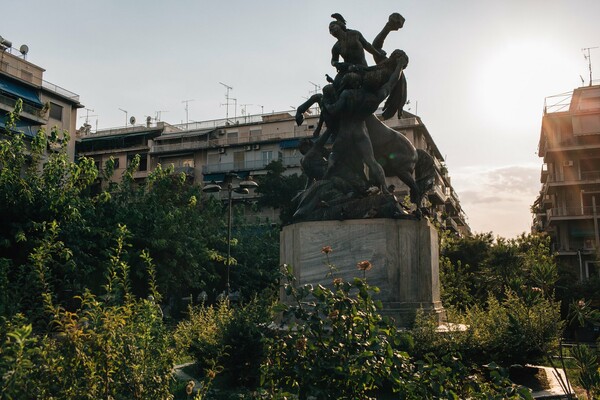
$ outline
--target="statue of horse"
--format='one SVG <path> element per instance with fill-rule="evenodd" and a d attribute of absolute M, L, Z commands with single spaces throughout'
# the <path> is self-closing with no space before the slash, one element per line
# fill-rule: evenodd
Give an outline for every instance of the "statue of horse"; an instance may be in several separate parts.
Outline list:
<path fill-rule="evenodd" d="M 381 165 L 387 177 L 396 176 L 410 188 L 410 200 L 419 208 L 424 195 L 430 190 L 434 183 L 435 173 L 433 158 L 424 150 L 418 149 L 402 134 L 387 126 L 374 115 L 369 115 L 365 121 L 376 161 Z M 321 98 L 314 96 L 297 108 L 296 121 L 299 126 L 303 121 L 303 113 Z M 331 132 L 321 136 L 315 144 L 318 148 L 324 145 Z"/>

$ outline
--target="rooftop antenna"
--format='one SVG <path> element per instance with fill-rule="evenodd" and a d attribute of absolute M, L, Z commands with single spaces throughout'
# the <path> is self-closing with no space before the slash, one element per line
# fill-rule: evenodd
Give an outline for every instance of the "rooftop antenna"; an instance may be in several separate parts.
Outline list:
<path fill-rule="evenodd" d="M 230 101 L 229 94 L 230 90 L 233 90 L 233 87 L 227 85 L 221 82 L 218 83 L 220 84 L 226 88 L 226 103 L 224 104 L 226 107 L 226 121 L 228 121 L 228 115 L 229 99 Z M 222 103 L 221 105 L 223 105 Z"/>
<path fill-rule="evenodd" d="M 157 122 L 161 121 L 161 114 L 164 113 L 169 112 L 166 110 L 158 110 L 160 111 L 155 111 L 155 121 Z"/>
<path fill-rule="evenodd" d="M 128 121 L 128 111 L 124 110 L 125 109 L 117 108 L 121 111 L 124 112 L 126 116 L 125 121 L 125 127 L 127 127 Z"/>
<path fill-rule="evenodd" d="M 244 117 L 244 122 L 247 122 L 247 106 L 252 105 L 254 104 L 241 104 L 241 113 Z"/>
<path fill-rule="evenodd" d="M 183 100 L 182 103 L 185 103 L 186 121 L 186 130 L 189 129 L 189 125 L 188 110 L 188 103 L 196 100 L 192 99 L 189 99 L 187 100 Z"/>
<path fill-rule="evenodd" d="M 584 53 L 584 57 L 587 61 L 588 59 L 589 77 L 589 86 L 592 86 L 592 73 L 591 56 L 590 51 L 593 49 L 597 49 L 598 47 L 597 45 L 596 47 L 592 47 L 584 48 L 582 50 Z M 587 50 L 587 56 L 585 53 Z"/>
<path fill-rule="evenodd" d="M 86 124 L 89 124 L 89 120 L 90 114 L 89 116 L 90 111 L 93 112 L 95 112 L 95 110 L 91 109 L 85 108 L 86 112 L 85 121 Z M 98 115 L 91 115 L 93 117 Z M 81 116 L 80 118 L 82 118 Z"/>

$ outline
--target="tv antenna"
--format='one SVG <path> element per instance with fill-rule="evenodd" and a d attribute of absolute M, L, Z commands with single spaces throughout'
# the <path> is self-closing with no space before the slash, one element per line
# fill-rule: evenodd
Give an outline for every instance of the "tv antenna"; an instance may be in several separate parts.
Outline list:
<path fill-rule="evenodd" d="M 228 121 L 228 110 L 230 102 L 228 101 L 230 100 L 229 95 L 230 90 L 233 90 L 233 87 L 227 85 L 221 82 L 218 83 L 220 84 L 226 88 L 226 103 L 224 104 L 226 107 L 226 121 Z"/>
<path fill-rule="evenodd" d="M 244 122 L 247 122 L 247 115 L 248 117 L 247 110 L 247 106 L 254 105 L 252 104 L 241 104 L 241 113 L 244 117 Z"/>
<path fill-rule="evenodd" d="M 308 82 L 314 86 L 314 92 L 310 91 L 309 94 L 311 95 L 315 94 L 314 95 L 318 94 L 321 89 L 321 85 L 319 85 L 311 81 Z M 316 113 L 319 114 L 320 114 L 320 108 L 318 102 L 317 102 L 315 106 Z"/>
<path fill-rule="evenodd" d="M 186 121 L 186 129 L 188 129 L 189 120 L 188 115 L 188 106 L 189 102 L 196 101 L 193 99 L 189 99 L 187 100 L 183 100 L 182 103 L 185 103 Z"/>
<path fill-rule="evenodd" d="M 169 112 L 166 110 L 158 110 L 160 111 L 155 111 L 155 118 L 154 118 L 156 122 L 162 121 L 161 120 L 161 114 L 164 113 Z"/>
<path fill-rule="evenodd" d="M 597 49 L 598 47 L 597 45 L 596 47 L 592 47 L 584 48 L 582 50 L 584 53 L 584 58 L 588 61 L 589 75 L 589 86 L 592 86 L 592 71 L 591 56 L 590 51 L 593 49 Z M 587 55 L 585 54 L 587 51 Z"/>
<path fill-rule="evenodd" d="M 125 109 L 117 108 L 121 111 L 125 113 L 125 127 L 127 127 L 128 121 L 128 111 L 124 110 Z"/>
<path fill-rule="evenodd" d="M 91 112 L 95 112 L 95 110 L 87 108 L 85 108 L 86 112 L 85 121 L 86 124 L 89 124 L 89 117 L 90 117 L 89 113 Z M 91 115 L 91 117 L 97 116 L 98 115 Z M 83 116 L 79 118 L 84 118 Z"/>

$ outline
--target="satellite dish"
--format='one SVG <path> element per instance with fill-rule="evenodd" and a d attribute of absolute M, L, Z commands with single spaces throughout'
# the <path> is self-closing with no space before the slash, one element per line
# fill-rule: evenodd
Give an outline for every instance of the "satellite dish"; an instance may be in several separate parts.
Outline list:
<path fill-rule="evenodd" d="M 133 125 L 135 124 L 136 120 L 134 116 L 131 116 L 129 120 L 130 124 Z"/>
<path fill-rule="evenodd" d="M 24 44 L 20 46 L 19 51 L 20 51 L 22 55 L 26 56 L 29 50 L 29 47 L 25 44 Z"/>

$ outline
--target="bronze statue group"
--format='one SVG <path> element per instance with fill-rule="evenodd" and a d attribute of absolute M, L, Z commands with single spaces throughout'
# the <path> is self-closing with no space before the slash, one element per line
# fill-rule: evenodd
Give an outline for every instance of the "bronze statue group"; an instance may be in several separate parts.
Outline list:
<path fill-rule="evenodd" d="M 407 213 L 385 183 L 385 176 L 396 176 L 409 187 L 411 200 L 416 206 L 416 214 L 420 216 L 421 199 L 433 184 L 434 174 L 433 159 L 423 150 L 417 150 L 405 136 L 386 126 L 374 114 L 385 99 L 382 117 L 387 120 L 397 113 L 401 119 L 406 98 L 406 80 L 403 72 L 408 64 L 408 56 L 401 50 L 394 50 L 388 57 L 382 46 L 388 34 L 403 27 L 404 19 L 399 13 L 393 13 L 382 30 L 370 44 L 360 32 L 347 28 L 345 19 L 339 14 L 332 14 L 333 20 L 329 26 L 330 33 L 338 41 L 333 45 L 331 64 L 338 70 L 335 78 L 327 77 L 329 84 L 297 108 L 296 123 L 302 124 L 305 112 L 316 103 L 321 109 L 320 119 L 314 133 L 315 141 L 304 139 L 300 144 L 300 150 L 304 156 L 301 162 L 301 166 L 309 181 L 304 191 L 297 196 L 298 207 L 294 215 L 294 221 L 382 217 L 391 218 L 407 217 Z M 365 51 L 372 54 L 375 64 L 370 66 L 366 63 Z M 331 152 L 325 145 L 332 141 Z M 321 134 L 323 124 L 327 129 Z"/>

